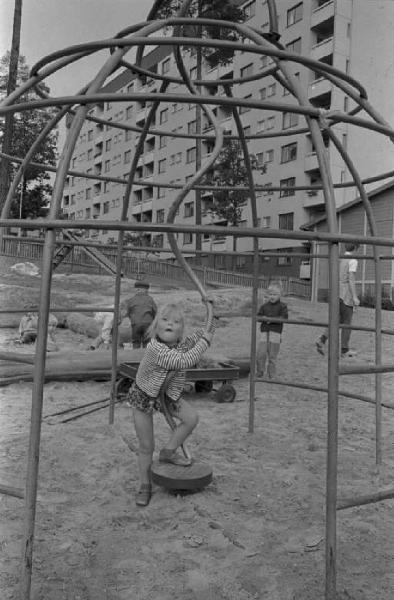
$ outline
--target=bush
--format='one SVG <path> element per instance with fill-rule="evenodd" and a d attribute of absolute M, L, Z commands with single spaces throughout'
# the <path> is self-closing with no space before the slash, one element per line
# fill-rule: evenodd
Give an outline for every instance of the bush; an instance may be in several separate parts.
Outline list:
<path fill-rule="evenodd" d="M 375 296 L 369 293 L 366 293 L 360 297 L 360 306 L 372 308 L 375 308 L 376 302 Z M 382 296 L 381 307 L 384 310 L 394 311 L 394 304 L 392 300 L 386 296 Z"/>

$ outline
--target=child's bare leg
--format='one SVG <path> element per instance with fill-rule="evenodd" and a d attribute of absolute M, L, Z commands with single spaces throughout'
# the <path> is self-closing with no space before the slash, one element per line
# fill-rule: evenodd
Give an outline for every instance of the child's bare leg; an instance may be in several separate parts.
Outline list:
<path fill-rule="evenodd" d="M 169 441 L 165 447 L 170 450 L 175 450 L 182 445 L 198 424 L 198 415 L 194 408 L 181 398 L 179 401 L 179 408 L 176 416 L 180 419 L 180 424 L 174 429 Z"/>
<path fill-rule="evenodd" d="M 182 399 L 179 400 L 179 408 L 176 416 L 180 419 L 180 423 L 173 431 L 171 437 L 165 448 L 160 451 L 159 458 L 159 462 L 166 462 L 186 467 L 191 465 L 192 463 L 191 459 L 181 456 L 176 454 L 176 449 L 184 443 L 187 438 L 195 428 L 198 422 L 198 416 L 195 410 L 186 402 Z"/>
<path fill-rule="evenodd" d="M 267 357 L 267 342 L 265 341 L 260 341 L 257 347 L 256 362 L 256 373 L 258 377 L 262 377 L 264 375 L 264 371 Z"/>
<path fill-rule="evenodd" d="M 150 484 L 151 480 L 151 467 L 154 448 L 154 442 L 153 419 L 152 413 L 146 413 L 135 408 L 134 407 L 133 412 L 135 428 L 139 443 L 138 464 L 141 484 Z"/>
<path fill-rule="evenodd" d="M 268 347 L 268 378 L 274 378 L 276 373 L 276 361 L 280 347 L 280 335 L 274 332 L 271 332 L 270 340 Z"/>

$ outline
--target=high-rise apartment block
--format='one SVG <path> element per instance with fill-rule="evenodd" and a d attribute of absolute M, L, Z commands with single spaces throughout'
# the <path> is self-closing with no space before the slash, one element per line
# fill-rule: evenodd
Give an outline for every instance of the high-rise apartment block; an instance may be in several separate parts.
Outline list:
<path fill-rule="evenodd" d="M 360 82 L 367 92 L 372 105 L 387 121 L 391 120 L 394 92 L 393 51 L 394 3 L 385 1 L 351 0 L 277 0 L 280 42 L 290 51 L 332 65 Z M 264 133 L 272 136 L 248 141 L 249 150 L 266 169 L 264 175 L 256 171 L 256 183 L 267 186 L 257 194 L 259 227 L 294 231 L 325 210 L 322 191 L 292 190 L 294 186 L 318 185 L 321 180 L 317 159 L 309 133 L 290 133 L 307 125 L 304 117 L 290 110 L 298 102 L 272 75 L 233 86 L 233 95 L 238 98 L 259 99 L 289 105 L 289 112 L 240 107 L 240 117 L 246 135 Z M 160 82 L 125 71 L 108 83 L 103 91 L 140 94 L 138 101 L 107 102 L 93 106 L 90 115 L 111 121 L 108 125 L 86 121 L 81 131 L 70 168 L 79 172 L 120 179 L 112 182 L 69 176 L 64 193 L 63 208 L 69 219 L 119 219 L 125 187 L 121 181 L 127 179 L 139 136 L 132 128 L 144 126 L 152 102 L 145 99 L 145 95 L 159 90 Z M 182 185 L 196 172 L 196 144 L 194 139 L 176 135 L 196 133 L 196 106 L 191 99 L 190 103 L 169 101 L 160 103 L 138 164 L 136 178 L 144 182 L 133 185 L 128 218 L 140 222 L 164 223 L 176 193 L 176 188 L 157 187 L 151 183 Z M 334 130 L 363 179 L 393 170 L 393 145 L 386 137 L 347 123 L 338 123 Z M 297 77 L 311 104 L 322 109 L 349 112 L 357 105 L 348 95 L 323 76 L 300 63 L 288 62 L 291 72 Z M 223 77 L 244 78 L 254 74 L 267 72 L 275 64 L 269 56 L 249 53 L 246 45 L 244 51 L 236 51 L 231 65 L 212 67 L 204 60 L 202 79 L 219 82 Z M 162 45 L 147 53 L 144 59 L 144 67 L 156 73 L 180 77 L 170 47 Z M 243 5 L 246 17 L 245 23 L 264 33 L 269 31 L 268 5 L 264 0 L 251 0 Z M 325 144 L 334 183 L 349 182 L 351 177 L 341 157 L 325 135 Z M 177 223 L 194 225 L 196 221 L 196 199 L 194 191 L 188 194 L 176 218 Z M 229 105 L 211 106 L 226 133 L 237 134 Z M 219 236 L 202 235 L 202 250 L 232 250 L 232 240 Z M 212 193 L 204 191 L 201 195 L 202 222 L 226 225 L 211 213 Z M 264 239 L 260 244 L 263 249 L 282 249 L 289 253 L 301 244 L 287 240 Z M 214 146 L 213 129 L 202 116 L 202 132 L 211 138 L 203 139 L 201 157 L 203 163 Z M 355 187 L 336 188 L 336 201 L 338 206 L 356 198 Z M 195 237 L 191 232 L 178 235 L 178 242 L 184 251 L 195 249 Z M 191 79 L 196 78 L 196 54 L 183 52 Z M 114 232 L 90 231 L 90 238 L 106 241 L 117 236 Z M 147 234 L 147 241 L 167 248 L 165 236 L 161 234 Z M 246 202 L 240 226 L 252 226 L 250 206 Z M 241 252 L 252 249 L 252 240 L 239 238 L 237 249 Z M 168 93 L 188 93 L 184 84 L 169 84 Z M 220 84 L 217 89 L 205 85 L 202 94 L 225 95 Z M 274 192 L 270 187 L 284 188 Z M 168 133 L 156 136 L 155 131 Z"/>

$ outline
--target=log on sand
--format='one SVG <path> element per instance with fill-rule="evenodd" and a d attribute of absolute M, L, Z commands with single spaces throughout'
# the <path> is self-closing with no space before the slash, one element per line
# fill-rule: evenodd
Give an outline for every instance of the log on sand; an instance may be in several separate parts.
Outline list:
<path fill-rule="evenodd" d="M 69 329 L 75 332 L 83 334 L 91 338 L 95 338 L 99 336 L 101 329 L 100 324 L 92 317 L 87 316 L 82 313 L 68 313 L 66 319 L 66 324 Z M 128 319 L 125 319 L 119 327 L 118 334 L 119 344 L 129 343 L 131 340 L 131 327 Z"/>
<path fill-rule="evenodd" d="M 45 381 L 68 380 L 83 380 L 96 377 L 101 380 L 110 379 L 112 366 L 112 352 L 109 350 L 95 350 L 97 351 L 75 352 L 60 352 L 48 354 L 46 358 L 45 373 Z M 34 365 L 20 362 L 12 362 L 7 360 L 4 362 L 0 360 L 0 385 L 6 385 L 18 381 L 33 381 Z M 144 353 L 144 349 L 132 349 L 128 350 L 119 350 L 117 356 L 117 365 L 126 362 L 139 363 Z"/>

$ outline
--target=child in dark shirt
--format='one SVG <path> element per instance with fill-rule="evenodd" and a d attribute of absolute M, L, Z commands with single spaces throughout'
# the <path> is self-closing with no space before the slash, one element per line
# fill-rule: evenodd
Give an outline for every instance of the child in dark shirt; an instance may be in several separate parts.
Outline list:
<path fill-rule="evenodd" d="M 256 365 L 257 367 L 257 377 L 263 377 L 267 360 L 267 373 L 269 378 L 274 378 L 276 371 L 276 361 L 280 346 L 283 323 L 266 321 L 263 321 L 260 328 L 261 334 L 257 349 Z M 269 286 L 268 291 L 268 301 L 261 306 L 258 312 L 258 316 L 287 319 L 288 315 L 287 305 L 281 301 L 281 290 L 279 286 L 274 284 Z"/>

